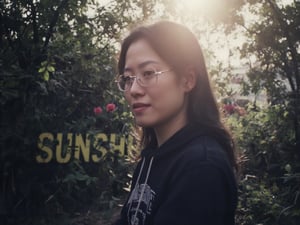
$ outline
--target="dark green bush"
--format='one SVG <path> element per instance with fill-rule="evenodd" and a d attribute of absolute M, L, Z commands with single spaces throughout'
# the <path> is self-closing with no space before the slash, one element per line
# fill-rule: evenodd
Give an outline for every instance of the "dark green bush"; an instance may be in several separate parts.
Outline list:
<path fill-rule="evenodd" d="M 298 224 L 300 217 L 300 201 L 299 197 L 300 189 L 300 181 L 299 176 L 300 166 L 298 154 L 295 141 L 295 134 L 293 131 L 293 124 L 285 105 L 272 105 L 267 108 L 253 110 L 253 106 L 249 106 L 246 115 L 242 116 L 235 115 L 227 117 L 226 120 L 233 132 L 235 136 L 242 160 L 241 177 L 239 192 L 239 203 L 237 219 L 238 224 L 262 224 L 266 225 L 283 224 Z"/>
<path fill-rule="evenodd" d="M 72 158 L 68 163 L 63 164 L 57 163 L 54 156 L 48 163 L 37 163 L 36 156 L 41 153 L 38 145 L 45 145 L 55 148 L 59 141 L 55 139 L 40 143 L 39 135 L 44 132 L 68 134 L 69 133 L 86 135 L 101 132 L 108 134 L 117 133 L 127 136 L 131 128 L 127 123 L 132 119 L 129 113 L 123 113 L 126 107 L 113 82 L 115 71 L 116 40 L 122 27 L 122 17 L 111 13 L 111 8 L 97 8 L 93 19 L 86 14 L 87 1 L 63 1 L 6 1 L 0 4 L 0 28 L 1 32 L 0 47 L 0 72 L 1 135 L 0 142 L 1 147 L 0 158 L 0 223 L 5 225 L 14 224 L 70 224 L 74 215 L 94 210 L 105 211 L 116 206 L 125 192 L 123 188 L 129 185 L 129 176 L 132 164 L 126 157 L 119 155 L 107 141 L 100 144 L 107 148 L 107 153 L 98 163 L 86 163 L 81 159 Z M 117 108 L 114 112 L 109 113 L 104 110 L 107 103 L 114 103 Z M 94 114 L 94 108 L 100 106 L 104 109 L 100 117 Z M 77 150 L 68 148 L 65 138 L 62 145 L 63 152 Z M 109 13 L 110 21 L 105 18 Z"/>

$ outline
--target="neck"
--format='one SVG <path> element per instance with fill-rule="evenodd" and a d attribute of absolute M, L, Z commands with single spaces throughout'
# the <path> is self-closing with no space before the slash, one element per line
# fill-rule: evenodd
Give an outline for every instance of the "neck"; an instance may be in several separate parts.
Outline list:
<path fill-rule="evenodd" d="M 184 127 L 187 123 L 187 120 L 185 116 L 181 116 L 180 118 L 177 117 L 170 121 L 166 123 L 162 124 L 155 128 L 154 129 L 156 136 L 158 146 L 160 146 L 164 143 L 178 131 Z"/>

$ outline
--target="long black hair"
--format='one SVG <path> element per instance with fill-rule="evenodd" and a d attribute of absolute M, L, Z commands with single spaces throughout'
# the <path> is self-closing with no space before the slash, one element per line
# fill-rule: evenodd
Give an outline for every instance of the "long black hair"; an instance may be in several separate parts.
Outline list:
<path fill-rule="evenodd" d="M 213 136 L 224 148 L 233 167 L 237 169 L 237 166 L 233 140 L 230 134 L 221 121 L 221 118 L 217 103 L 213 94 L 208 75 L 202 50 L 195 35 L 185 26 L 169 21 L 161 21 L 148 26 L 141 26 L 132 31 L 123 41 L 119 58 L 118 69 L 121 75 L 124 71 L 127 51 L 131 44 L 138 40 L 142 39 L 146 40 L 161 58 L 170 65 L 175 72 L 180 75 L 188 66 L 194 70 L 196 74 L 196 85 L 189 94 L 187 113 L 187 118 L 189 123 L 197 124 L 211 136 Z M 142 128 L 141 141 L 142 146 L 145 147 L 150 144 L 156 143 L 156 137 L 153 128 Z"/>

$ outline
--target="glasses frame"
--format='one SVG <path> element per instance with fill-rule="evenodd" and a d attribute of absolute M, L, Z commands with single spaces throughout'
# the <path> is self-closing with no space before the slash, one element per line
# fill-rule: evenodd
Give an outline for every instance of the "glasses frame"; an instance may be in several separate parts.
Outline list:
<path fill-rule="evenodd" d="M 142 87 L 148 87 L 153 85 L 146 85 L 142 83 L 140 77 L 139 79 L 139 75 L 134 75 L 126 76 L 130 78 L 130 85 L 125 89 L 122 88 L 120 84 L 121 78 L 125 76 L 121 73 L 120 76 L 119 74 L 115 80 L 120 91 L 124 92 L 130 90 L 134 82 L 134 80 L 136 80 L 138 84 Z M 172 69 L 166 69 L 168 70 L 155 71 L 153 75 L 155 76 L 155 85 L 157 84 L 158 78 L 159 75 L 163 75 L 164 73 L 172 71 Z"/>

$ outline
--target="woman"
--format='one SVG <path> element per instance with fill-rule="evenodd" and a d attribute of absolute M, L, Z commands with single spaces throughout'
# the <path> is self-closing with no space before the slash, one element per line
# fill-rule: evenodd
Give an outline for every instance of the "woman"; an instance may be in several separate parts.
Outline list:
<path fill-rule="evenodd" d="M 202 51 L 195 36 L 184 26 L 168 21 L 162 21 L 149 26 L 140 27 L 131 32 L 122 44 L 118 67 L 120 74 L 117 79 L 119 89 L 123 91 L 134 115 L 136 124 L 142 128 L 142 148 L 141 157 L 133 176 L 131 191 L 128 198 L 123 207 L 120 218 L 115 224 L 122 225 L 229 225 L 234 224 L 234 217 L 237 200 L 237 191 L 234 172 L 236 166 L 232 140 L 230 136 L 221 123 L 217 105 L 211 89 Z"/>

